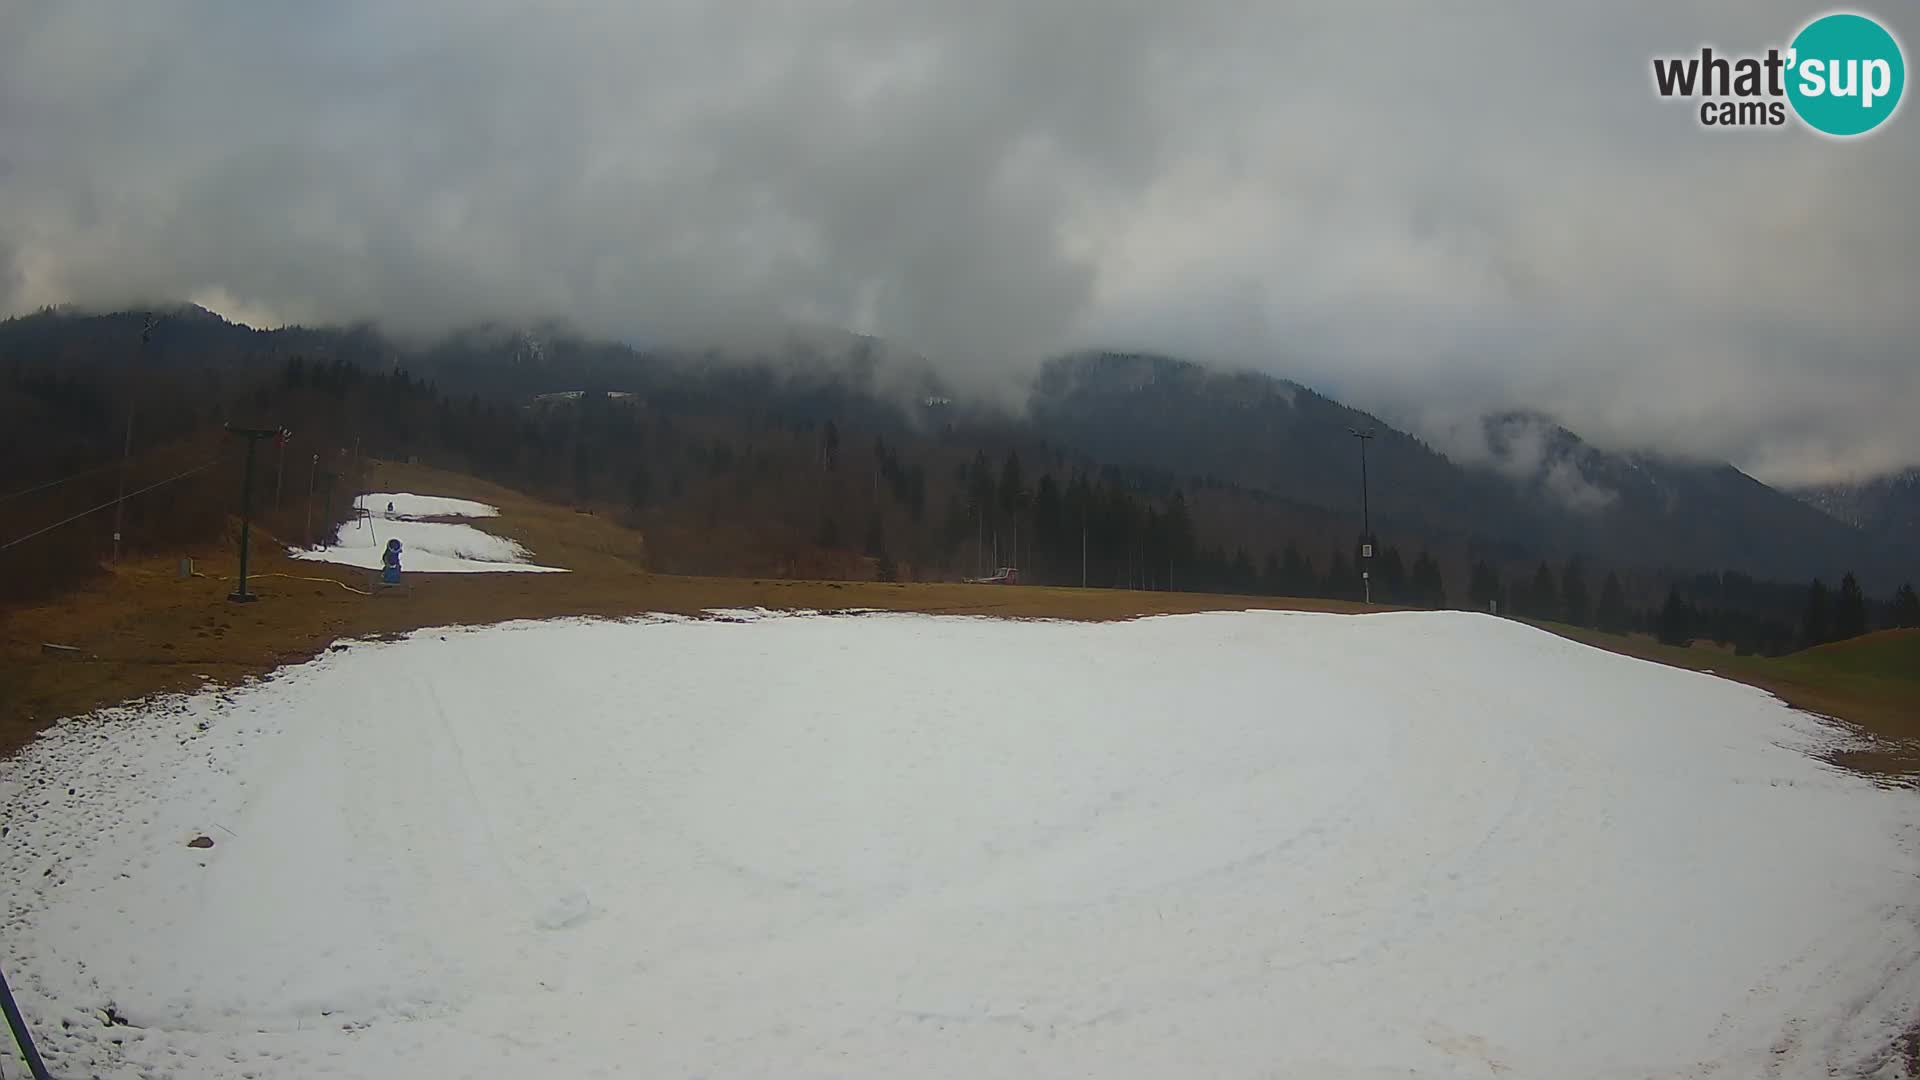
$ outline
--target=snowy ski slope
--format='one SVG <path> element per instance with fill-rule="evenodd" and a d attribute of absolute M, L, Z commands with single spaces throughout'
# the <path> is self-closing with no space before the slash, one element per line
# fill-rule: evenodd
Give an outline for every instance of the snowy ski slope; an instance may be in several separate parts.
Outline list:
<path fill-rule="evenodd" d="M 1093 624 L 880 615 L 525 623 L 348 646 L 261 683 L 63 725 L 5 765 L 6 969 L 62 1077 L 1057 1076 L 1671 1078 L 1871 1074 L 1920 1002 L 1920 801 L 1825 766 L 1807 753 L 1836 735 L 1752 689 L 1583 647 L 1512 622 L 1457 612 L 1348 617 L 1266 611 Z"/>

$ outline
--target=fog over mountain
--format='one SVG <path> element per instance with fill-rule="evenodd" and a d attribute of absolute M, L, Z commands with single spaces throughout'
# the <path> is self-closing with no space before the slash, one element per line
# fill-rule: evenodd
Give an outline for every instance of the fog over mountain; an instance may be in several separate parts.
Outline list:
<path fill-rule="evenodd" d="M 1786 41 L 1815 11 L 1776 0 L 1588 8 L 1489 2 L 1474 16 L 1421 4 L 1298 13 L 1215 0 L 1176 5 L 1100 0 L 578 5 L 455 2 L 221 5 L 174 0 L 107 9 L 31 0 L 0 10 L 0 315 L 63 302 L 105 309 L 183 297 L 255 325 L 373 322 L 421 339 L 473 324 L 562 321 L 604 338 L 759 350 L 795 325 L 870 334 L 927 359 L 960 390 L 1017 401 L 1046 359 L 1084 347 L 1150 351 L 1281 375 L 1396 421 L 1453 456 L 1487 452 L 1482 415 L 1535 410 L 1605 448 L 1730 461 L 1769 483 L 1804 483 L 1883 472 L 1919 462 L 1920 224 L 1908 193 L 1920 162 L 1920 124 L 1908 109 L 1871 137 L 1840 143 L 1799 129 L 1707 132 L 1687 105 L 1655 98 L 1649 59 L 1700 47 L 1756 51 Z M 1905 9 L 1882 13 L 1909 42 L 1920 38 Z M 1592 500 L 1563 468 L 1559 495 Z"/>

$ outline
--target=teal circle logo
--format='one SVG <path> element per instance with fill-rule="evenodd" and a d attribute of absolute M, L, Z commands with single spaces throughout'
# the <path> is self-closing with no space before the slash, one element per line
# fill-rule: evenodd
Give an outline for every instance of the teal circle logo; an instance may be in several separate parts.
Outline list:
<path fill-rule="evenodd" d="M 1836 13 L 1820 17 L 1801 29 L 1790 44 L 1787 96 L 1803 123 L 1830 136 L 1847 137 L 1866 134 L 1894 115 L 1904 90 L 1904 59 L 1899 44 L 1889 31 L 1869 17 L 1851 13 Z"/>

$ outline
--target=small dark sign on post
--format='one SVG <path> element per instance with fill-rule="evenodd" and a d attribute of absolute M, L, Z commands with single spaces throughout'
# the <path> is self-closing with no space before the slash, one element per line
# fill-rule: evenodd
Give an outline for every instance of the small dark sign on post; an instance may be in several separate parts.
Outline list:
<path fill-rule="evenodd" d="M 283 445 L 290 434 L 285 428 L 239 428 L 230 424 L 225 427 L 230 433 L 247 439 L 247 448 L 243 476 L 241 512 L 242 521 L 239 543 L 239 569 L 236 590 L 227 597 L 230 601 L 238 603 L 251 602 L 258 598 L 247 590 L 247 580 L 251 516 L 251 494 L 254 462 L 259 441 L 270 438 Z"/>

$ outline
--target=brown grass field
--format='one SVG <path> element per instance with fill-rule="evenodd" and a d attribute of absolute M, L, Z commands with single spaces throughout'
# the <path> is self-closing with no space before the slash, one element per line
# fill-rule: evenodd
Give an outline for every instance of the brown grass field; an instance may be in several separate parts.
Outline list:
<path fill-rule="evenodd" d="M 423 627 L 564 616 L 620 616 L 648 612 L 698 613 L 712 608 L 873 609 L 1010 617 L 1107 620 L 1162 614 L 1266 608 L 1354 613 L 1383 609 L 1336 601 L 1177 593 L 920 583 L 901 584 L 671 576 L 649 573 L 642 536 L 607 520 L 544 502 L 470 477 L 417 466 L 380 463 L 369 479 L 375 489 L 459 496 L 495 504 L 502 516 L 472 523 L 521 541 L 542 564 L 567 567 L 571 574 L 409 574 L 412 595 L 370 597 L 351 590 L 367 588 L 367 571 L 287 558 L 278 543 L 257 533 L 249 578 L 258 603 L 230 604 L 236 561 L 232 548 L 197 552 L 195 577 L 179 578 L 176 558 L 127 561 L 93 585 L 48 603 L 0 610 L 0 753 L 10 753 L 59 718 L 155 694 L 236 682 L 312 656 L 340 637 L 399 633 Z M 1543 628 L 1626 655 L 1713 673 L 1760 687 L 1801 708 L 1847 722 L 1880 739 L 1878 750 L 1844 756 L 1841 763 L 1885 777 L 1920 777 L 1920 631 L 1891 631 L 1774 660 L 1738 656 L 1711 649 L 1676 649 L 1642 639 L 1542 623 Z"/>

